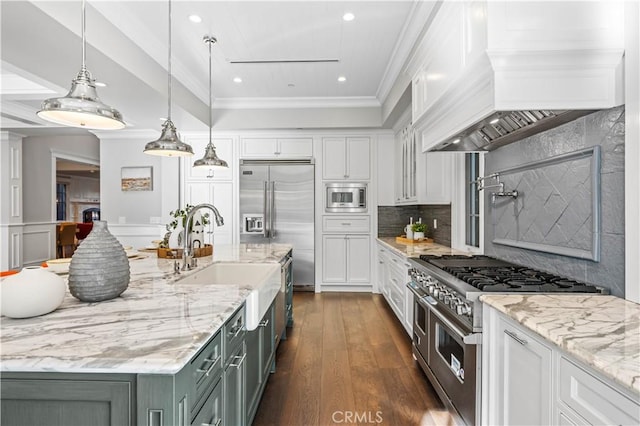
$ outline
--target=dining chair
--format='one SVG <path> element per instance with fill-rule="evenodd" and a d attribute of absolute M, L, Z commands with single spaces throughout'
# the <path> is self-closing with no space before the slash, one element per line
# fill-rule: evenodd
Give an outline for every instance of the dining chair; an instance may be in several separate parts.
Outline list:
<path fill-rule="evenodd" d="M 58 234 L 57 243 L 58 253 L 60 257 L 66 258 L 72 256 L 76 247 L 75 239 L 76 229 L 76 223 L 63 223 L 58 226 L 57 236 Z"/>

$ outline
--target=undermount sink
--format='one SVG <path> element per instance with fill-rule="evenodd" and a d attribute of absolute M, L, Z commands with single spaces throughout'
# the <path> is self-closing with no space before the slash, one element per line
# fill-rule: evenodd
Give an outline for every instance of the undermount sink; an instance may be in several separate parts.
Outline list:
<path fill-rule="evenodd" d="M 251 289 L 250 293 L 245 302 L 246 326 L 248 330 L 254 330 L 270 306 L 281 287 L 280 265 L 276 263 L 269 264 L 251 263 L 215 263 L 198 272 L 178 280 L 175 284 L 204 285 L 228 285 Z"/>

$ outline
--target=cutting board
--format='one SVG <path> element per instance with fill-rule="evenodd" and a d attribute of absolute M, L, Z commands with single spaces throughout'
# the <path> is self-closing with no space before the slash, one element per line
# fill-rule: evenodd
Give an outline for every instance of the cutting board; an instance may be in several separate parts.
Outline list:
<path fill-rule="evenodd" d="M 433 243 L 433 239 L 429 238 L 424 238 L 416 240 L 410 239 L 405 238 L 405 236 L 397 236 L 396 239 L 396 243 L 407 244 L 412 244 L 429 243 Z"/>

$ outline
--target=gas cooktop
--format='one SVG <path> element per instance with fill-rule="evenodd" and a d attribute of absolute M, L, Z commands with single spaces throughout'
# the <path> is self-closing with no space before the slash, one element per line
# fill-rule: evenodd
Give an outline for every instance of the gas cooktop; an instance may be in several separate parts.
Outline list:
<path fill-rule="evenodd" d="M 603 292 L 600 288 L 577 281 L 527 267 L 514 264 L 487 256 L 469 256 L 459 255 L 439 256 L 421 255 L 420 259 L 448 273 L 474 287 L 484 292 L 554 292 L 577 293 L 598 293 Z"/>

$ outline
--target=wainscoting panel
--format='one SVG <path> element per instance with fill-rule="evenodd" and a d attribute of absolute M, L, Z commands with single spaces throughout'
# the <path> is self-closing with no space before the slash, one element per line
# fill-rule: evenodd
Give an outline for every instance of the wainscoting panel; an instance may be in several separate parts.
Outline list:
<path fill-rule="evenodd" d="M 49 224 L 24 224 L 22 239 L 23 241 L 23 266 L 37 265 L 42 262 L 56 257 L 56 238 L 55 223 Z"/>

